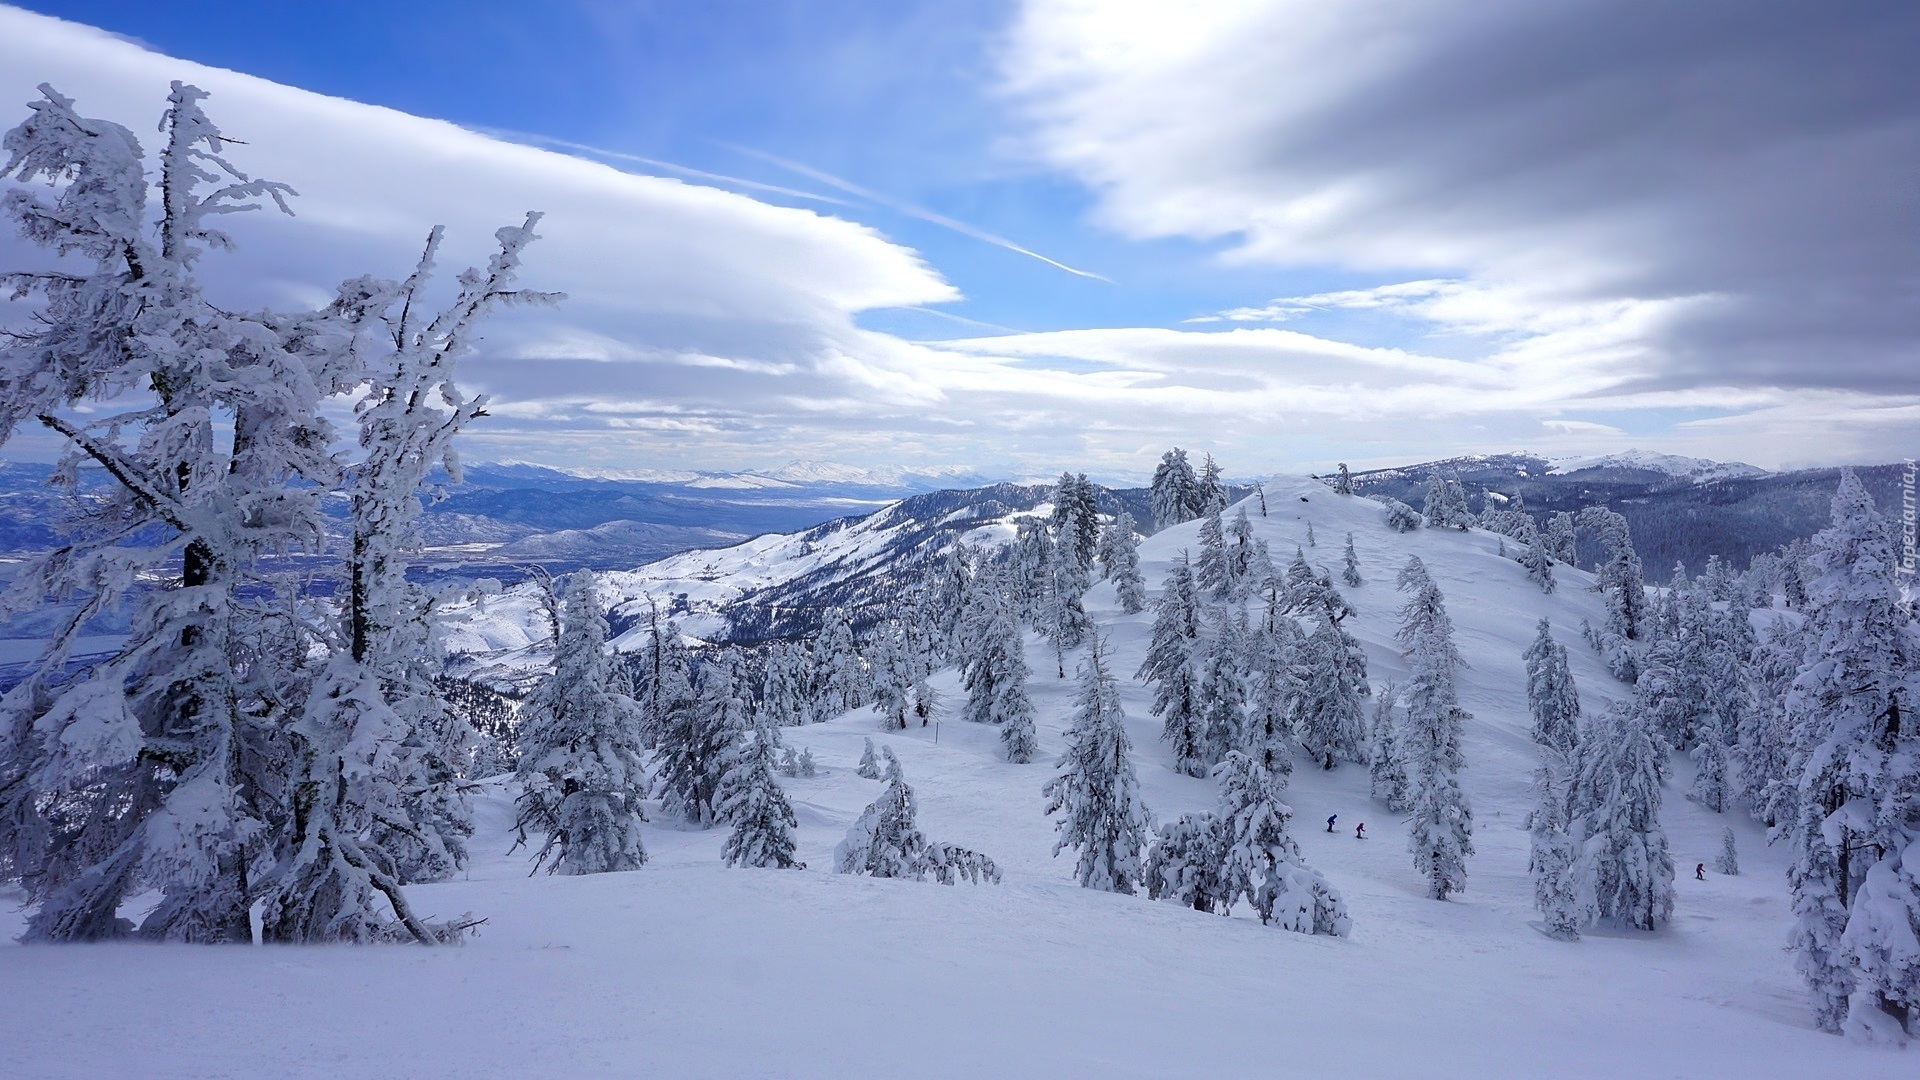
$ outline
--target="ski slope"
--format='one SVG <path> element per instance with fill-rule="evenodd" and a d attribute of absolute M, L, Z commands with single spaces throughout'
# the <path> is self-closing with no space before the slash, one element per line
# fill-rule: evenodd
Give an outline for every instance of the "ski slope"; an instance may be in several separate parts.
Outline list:
<path fill-rule="evenodd" d="M 997 730 L 953 721 L 884 735 L 867 710 L 784 734 L 814 752 L 824 775 L 784 782 L 798 814 L 802 872 L 722 868 L 722 831 L 683 831 L 657 818 L 645 836 L 652 861 L 642 871 L 582 878 L 528 877 L 524 851 L 509 857 L 512 792 L 496 781 L 481 801 L 473 867 L 462 880 L 408 890 L 422 913 L 485 915 L 481 936 L 462 948 L 0 947 L 0 1072 L 21 1076 L 798 1077 L 931 1076 L 1912 1077 L 1913 1058 L 1816 1033 L 1784 943 L 1788 922 L 1784 857 L 1743 814 L 1712 815 L 1685 801 L 1689 764 L 1678 759 L 1662 813 L 1682 872 L 1674 924 L 1659 933 L 1595 931 L 1576 944 L 1551 941 L 1535 929 L 1524 826 L 1534 765 L 1520 656 L 1544 614 L 1567 645 L 1587 709 L 1621 692 L 1577 635 L 1580 619 L 1601 619 L 1586 574 L 1556 566 L 1561 589 L 1545 597 L 1485 532 L 1389 531 L 1380 505 L 1303 480 L 1273 480 L 1255 530 L 1284 564 L 1312 521 L 1320 543 L 1307 556 L 1337 571 L 1346 532 L 1353 531 L 1366 585 L 1347 590 L 1375 685 L 1407 675 L 1393 638 L 1400 598 L 1391 581 L 1408 554 L 1419 554 L 1444 592 L 1469 667 L 1460 678 L 1476 845 L 1466 893 L 1445 903 L 1426 900 L 1399 821 L 1367 798 L 1364 768 L 1296 769 L 1288 794 L 1303 854 L 1344 893 L 1354 921 L 1351 938 L 1307 937 L 1263 927 L 1243 909 L 1230 918 L 1075 887 L 1070 854 L 1056 859 L 1040 792 L 1062 740 L 1074 679 L 1056 679 L 1051 649 L 1029 640 L 1042 757 L 1026 766 L 1000 760 Z M 853 775 L 866 736 L 893 746 L 919 796 L 925 834 L 989 853 L 1005 871 L 1005 884 L 971 888 L 827 874 L 832 847 L 881 785 Z M 1121 616 L 1105 583 L 1089 594 L 1088 609 L 1113 645 L 1145 800 L 1161 820 L 1213 805 L 1213 783 L 1175 774 L 1136 670 L 1152 615 Z M 1192 522 L 1142 542 L 1142 571 L 1155 589 L 1173 558 L 1197 542 Z M 1738 834 L 1743 876 L 1691 880 L 1730 823 Z M 953 716 L 961 693 L 950 671 L 934 680 Z"/>

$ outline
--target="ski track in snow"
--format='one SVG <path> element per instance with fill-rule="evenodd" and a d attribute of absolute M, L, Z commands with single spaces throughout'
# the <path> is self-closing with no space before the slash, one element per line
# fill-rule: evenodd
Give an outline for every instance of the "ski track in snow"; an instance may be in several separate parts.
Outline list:
<path fill-rule="evenodd" d="M 1409 554 L 1419 554 L 1444 592 L 1468 668 L 1459 675 L 1476 845 L 1466 893 L 1447 903 L 1426 900 L 1399 821 L 1368 798 L 1364 766 L 1297 767 L 1287 792 L 1303 854 L 1346 895 L 1355 928 L 1347 940 L 1263 928 L 1243 907 L 1230 918 L 1075 887 L 1070 851 L 1055 859 L 1040 792 L 1059 750 L 1075 679 L 1056 679 L 1052 650 L 1028 635 L 1042 756 L 1027 766 L 1000 760 L 998 730 L 956 721 L 887 734 L 868 710 L 784 733 L 790 746 L 812 748 L 824 775 L 783 781 L 797 812 L 803 872 L 723 868 L 717 855 L 726 831 L 678 830 L 654 812 L 644 870 L 579 878 L 528 877 L 525 851 L 510 856 L 511 793 L 496 781 L 479 801 L 473 865 L 461 880 L 409 889 L 418 911 L 443 917 L 471 910 L 489 920 L 467 946 L 221 948 L 124 944 L 0 949 L 0 1074 L 24 1077 L 963 1076 L 1912 1077 L 1913 1058 L 1817 1033 L 1787 950 L 1786 857 L 1745 814 L 1711 815 L 1685 800 L 1691 766 L 1676 757 L 1662 812 L 1680 871 L 1674 924 L 1657 934 L 1598 930 L 1569 945 L 1536 931 L 1524 827 L 1534 763 L 1521 654 L 1545 614 L 1569 651 L 1586 710 L 1628 690 L 1605 675 L 1578 624 L 1603 617 L 1588 575 L 1557 565 L 1558 592 L 1543 596 L 1485 532 L 1391 532 L 1379 503 L 1336 495 L 1310 479 L 1269 481 L 1270 518 L 1242 502 L 1283 566 L 1312 520 L 1320 543 L 1308 560 L 1334 568 L 1351 529 L 1367 584 L 1347 589 L 1374 686 L 1407 676 L 1393 636 L 1401 600 L 1391 581 Z M 1006 873 L 1004 886 L 952 886 L 831 875 L 831 848 L 881 785 L 853 775 L 866 736 L 894 746 L 919 797 L 925 834 L 986 852 Z M 1147 643 L 1151 612 L 1123 617 L 1104 582 L 1086 604 L 1113 647 L 1144 797 L 1159 821 L 1213 806 L 1213 782 L 1176 775 L 1135 671 Z M 1179 550 L 1198 547 L 1192 522 L 1143 541 L 1141 570 L 1154 591 Z M 1738 835 L 1743 876 L 1692 880 L 1729 823 Z M 933 681 L 951 718 L 963 696 L 950 670 Z M 18 933 L 17 893 L 0 902 L 0 933 Z"/>

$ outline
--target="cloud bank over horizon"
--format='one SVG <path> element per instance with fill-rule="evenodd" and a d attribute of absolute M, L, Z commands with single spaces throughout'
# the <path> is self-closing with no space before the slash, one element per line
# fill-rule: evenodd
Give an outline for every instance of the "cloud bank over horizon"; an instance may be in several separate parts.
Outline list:
<path fill-rule="evenodd" d="M 232 306 L 318 304 L 346 276 L 405 273 L 430 225 L 448 226 L 447 264 L 483 258 L 493 230 L 533 208 L 547 212 L 523 279 L 570 296 L 560 308 L 499 318 L 463 380 L 493 396 L 492 417 L 463 439 L 468 457 L 616 469 L 745 469 L 801 458 L 869 465 L 969 465 L 979 472 L 1033 477 L 1071 467 L 1115 478 L 1143 476 L 1170 443 L 1212 450 L 1241 473 L 1522 448 L 1570 454 L 1637 446 L 1767 465 L 1894 458 L 1920 431 L 1912 197 L 1877 188 L 1838 206 L 1822 202 L 1854 168 L 1914 176 L 1920 157 L 1915 96 L 1876 102 L 1873 63 L 1797 103 L 1732 101 L 1866 40 L 1872 58 L 1903 40 L 1884 25 L 1856 22 L 1792 48 L 1779 18 L 1704 49 L 1702 21 L 1654 22 L 1674 45 L 1613 33 L 1591 5 L 1561 4 L 1547 15 L 1502 3 L 1444 22 L 1389 2 L 1337 11 L 1211 5 L 1171 22 L 1152 4 L 1133 11 L 1037 0 L 1017 16 L 1000 62 L 1025 152 L 1093 193 L 1092 226 L 1142 238 L 1184 237 L 1222 244 L 1227 263 L 1301 262 L 1340 268 L 1339 287 L 1218 308 L 1174 326 L 1071 326 L 992 337 L 920 342 L 872 328 L 875 314 L 932 308 L 965 322 L 965 297 L 929 258 L 831 204 L 777 205 L 744 192 L 654 175 L 163 55 L 111 34 L 0 5 L 1 127 L 15 124 L 43 81 L 148 141 L 172 78 L 201 85 L 243 168 L 299 189 L 293 218 L 258 213 L 232 223 L 239 253 L 204 260 L 210 292 Z M 0 267 L 35 256 L 7 229 Z M 1704 100 L 1645 129 L 1661 102 Z M 1515 38 L 1545 43 L 1527 64 L 1515 59 Z"/>

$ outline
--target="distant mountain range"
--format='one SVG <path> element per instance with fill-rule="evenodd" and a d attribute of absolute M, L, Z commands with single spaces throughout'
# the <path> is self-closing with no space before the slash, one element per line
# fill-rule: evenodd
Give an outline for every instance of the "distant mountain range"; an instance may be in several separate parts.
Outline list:
<path fill-rule="evenodd" d="M 1676 561 L 1699 574 L 1709 555 L 1718 555 L 1742 570 L 1753 556 L 1816 532 L 1828 523 L 1830 500 L 1838 482 L 1839 468 L 1771 472 L 1743 463 L 1722 463 L 1637 450 L 1597 457 L 1555 460 L 1529 453 L 1466 456 L 1353 474 L 1356 489 L 1364 494 L 1385 494 L 1419 507 L 1429 478 L 1436 472 L 1457 476 L 1472 496 L 1469 504 L 1478 512 L 1487 493 L 1522 497 L 1531 512 L 1575 511 L 1590 505 L 1605 505 L 1626 516 L 1649 580 L 1664 582 Z M 1856 471 L 1882 510 L 1898 514 L 1904 465 L 1859 466 Z M 1590 566 L 1599 553 L 1582 549 L 1581 562 Z"/>

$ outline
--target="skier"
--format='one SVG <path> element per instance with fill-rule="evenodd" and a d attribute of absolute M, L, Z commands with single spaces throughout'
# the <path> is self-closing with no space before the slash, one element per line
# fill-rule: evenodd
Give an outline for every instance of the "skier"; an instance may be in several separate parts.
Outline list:
<path fill-rule="evenodd" d="M 1332 833 L 1335 831 L 1335 825 L 1337 818 L 1337 813 L 1329 816 L 1327 820 L 1327 832 Z"/>
<path fill-rule="evenodd" d="M 1696 880 L 1705 881 L 1704 863 L 1700 863 L 1696 865 Z"/>
<path fill-rule="evenodd" d="M 1356 838 L 1361 839 L 1366 839 L 1364 823 L 1360 823 L 1356 829 Z"/>

